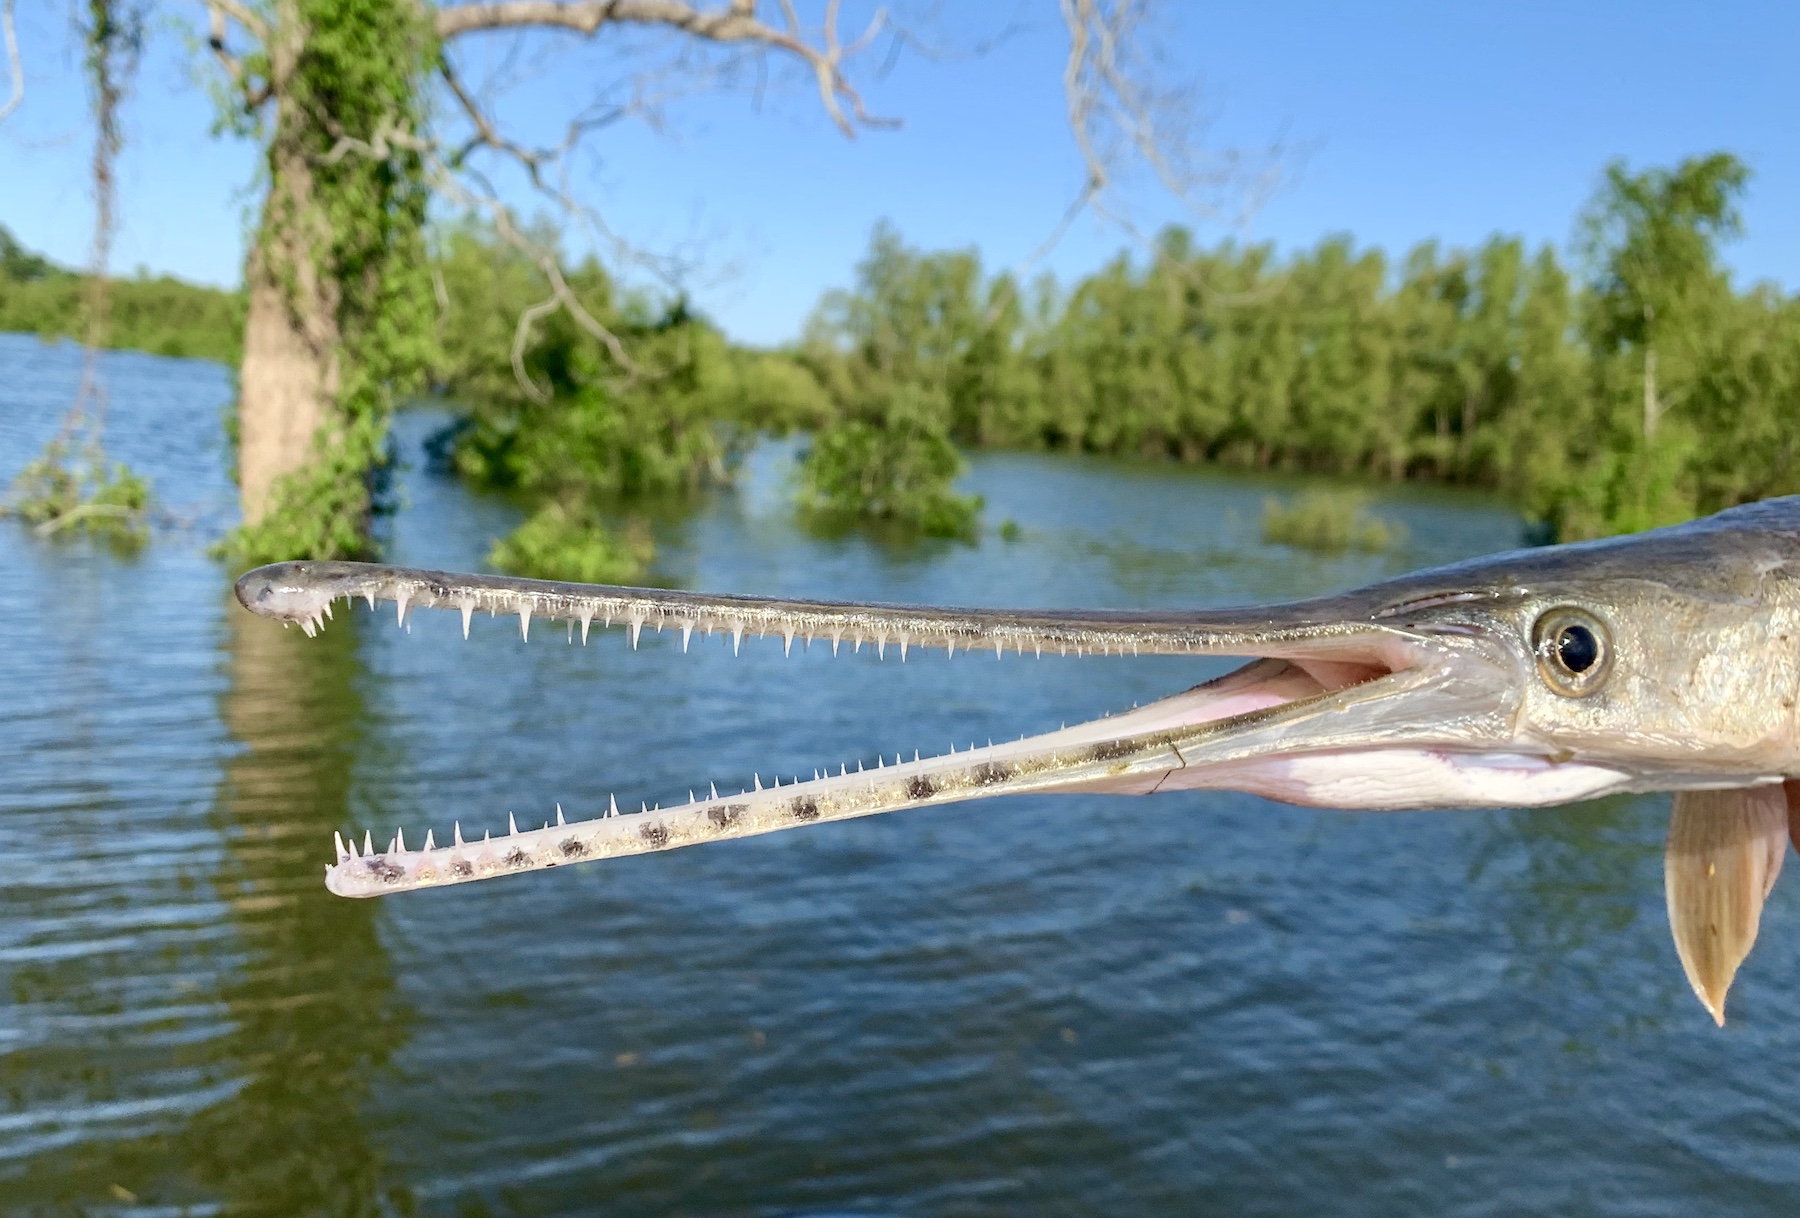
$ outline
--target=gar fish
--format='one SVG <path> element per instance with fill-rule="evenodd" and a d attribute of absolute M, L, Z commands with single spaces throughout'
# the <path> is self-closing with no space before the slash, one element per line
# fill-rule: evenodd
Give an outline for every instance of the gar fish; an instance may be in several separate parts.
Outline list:
<path fill-rule="evenodd" d="M 806 601 L 560 583 L 337 562 L 291 562 L 258 568 L 237 581 L 237 597 L 251 611 L 317 631 L 339 598 L 394 603 L 398 620 L 421 606 L 461 612 L 465 637 L 474 611 L 516 615 L 523 636 L 536 619 L 625 628 L 634 647 L 643 628 L 679 631 L 684 651 L 694 631 L 729 634 L 734 652 L 746 635 L 877 647 L 1089 655 L 1161 654 L 1247 657 L 1236 671 L 1138 709 L 1000 745 L 768 786 L 670 808 L 564 823 L 498 837 L 407 847 L 400 833 L 385 850 L 340 840 L 326 882 L 340 896 L 371 896 L 727 839 L 913 807 L 1025 792 L 1147 792 L 1226 788 L 1298 804 L 1351 809 L 1503 808 L 1554 805 L 1620 792 L 1674 792 L 1665 859 L 1665 899 L 1678 954 L 1698 998 L 1722 1025 L 1727 989 L 1755 939 L 1763 905 L 1782 863 L 1800 771 L 1800 496 L 1741 506 L 1689 524 L 1603 541 L 1511 552 L 1420 572 L 1340 594 L 1282 604 L 1187 612 L 995 610 Z"/>

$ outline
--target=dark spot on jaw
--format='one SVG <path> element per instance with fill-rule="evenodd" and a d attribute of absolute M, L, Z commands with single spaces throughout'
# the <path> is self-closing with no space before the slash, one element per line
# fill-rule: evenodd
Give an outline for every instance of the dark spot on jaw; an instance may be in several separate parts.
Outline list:
<path fill-rule="evenodd" d="M 474 869 L 472 863 L 465 859 L 455 859 L 451 865 L 451 870 L 454 875 L 460 877 L 468 877 L 473 875 Z"/>
<path fill-rule="evenodd" d="M 803 822 L 815 820 L 821 815 L 816 798 L 808 797 L 795 798 L 791 806 L 792 814 L 795 819 Z"/>
<path fill-rule="evenodd" d="M 520 867 L 526 865 L 529 860 L 527 854 L 520 848 L 516 847 L 504 856 L 503 862 L 510 867 Z"/>
<path fill-rule="evenodd" d="M 921 775 L 914 778 L 909 782 L 907 790 L 910 797 L 916 799 L 926 799 L 937 793 L 938 788 L 929 776 Z"/>
<path fill-rule="evenodd" d="M 565 858 L 578 858 L 584 856 L 587 852 L 587 846 L 576 838 L 572 837 L 560 842 L 558 848 Z"/>
<path fill-rule="evenodd" d="M 1130 757 L 1138 751 L 1138 746 L 1127 740 L 1115 740 L 1101 743 L 1093 747 L 1090 756 L 1094 761 L 1107 762 Z"/>
<path fill-rule="evenodd" d="M 660 849 L 666 847 L 669 841 L 669 832 L 665 825 L 659 823 L 643 826 L 640 833 L 644 840 L 654 849 Z"/>
<path fill-rule="evenodd" d="M 708 809 L 708 817 L 714 826 L 720 829 L 726 829 L 736 824 L 747 809 L 747 804 L 738 803 Z"/>
<path fill-rule="evenodd" d="M 1013 767 L 1003 763 L 989 762 L 977 766 L 972 773 L 973 781 L 979 786 L 993 785 L 1004 781 L 1013 775 Z"/>
<path fill-rule="evenodd" d="M 396 883 L 405 878 L 405 869 L 399 865 L 379 857 L 368 860 L 367 869 L 372 877 L 385 883 Z"/>

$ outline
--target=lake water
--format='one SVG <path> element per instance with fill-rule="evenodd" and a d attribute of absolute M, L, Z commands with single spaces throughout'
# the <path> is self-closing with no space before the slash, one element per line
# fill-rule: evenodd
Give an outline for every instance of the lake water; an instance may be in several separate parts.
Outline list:
<path fill-rule="evenodd" d="M 453 615 L 343 615 L 316 641 L 247 617 L 229 599 L 230 572 L 204 552 L 233 516 L 218 421 L 230 384 L 215 365 L 109 355 L 111 449 L 149 475 L 176 518 L 137 556 L 0 529 L 0 1214 L 118 1215 L 1766 1214 L 1791 1212 L 1800 1190 L 1798 885 L 1777 888 L 1721 1033 L 1689 994 L 1665 928 L 1660 859 L 1666 799 L 1620 799 L 1530 813 L 1357 814 L 1294 809 L 1235 794 L 1016 798 L 884 817 L 373 902 L 333 899 L 321 884 L 333 829 L 502 828 L 506 819 L 684 798 L 688 788 L 1043 729 L 1177 691 L 1220 667 L 1186 660 L 840 655 L 715 640 L 685 656 L 665 637 L 632 652 L 616 631 L 571 648 L 559 632 L 479 619 L 467 644 Z M 698 589 L 974 604 L 1193 606 L 1312 593 L 1515 544 L 1519 521 L 1485 500 L 1399 489 L 1377 505 L 1410 531 L 1403 555 L 1320 558 L 1259 541 L 1261 498 L 1281 483 L 1064 458 L 981 456 L 968 481 L 1022 537 L 899 549 L 797 531 L 782 498 L 790 445 L 759 449 L 739 489 L 658 524 L 658 578 Z M 442 416 L 410 414 L 398 426 L 408 460 L 389 553 L 403 563 L 470 568 L 518 512 L 426 470 L 419 443 Z M 77 352 L 0 336 L 0 478 L 10 478 L 51 434 L 75 387 Z"/>

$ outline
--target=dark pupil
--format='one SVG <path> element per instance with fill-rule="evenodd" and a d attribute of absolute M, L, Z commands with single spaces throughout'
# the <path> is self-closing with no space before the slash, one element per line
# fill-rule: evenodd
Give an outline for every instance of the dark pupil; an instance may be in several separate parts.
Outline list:
<path fill-rule="evenodd" d="M 1598 641 L 1590 630 L 1580 625 L 1572 625 L 1565 628 L 1558 636 L 1556 645 L 1559 658 L 1564 668 L 1574 673 L 1583 673 L 1596 663 L 1599 653 Z"/>

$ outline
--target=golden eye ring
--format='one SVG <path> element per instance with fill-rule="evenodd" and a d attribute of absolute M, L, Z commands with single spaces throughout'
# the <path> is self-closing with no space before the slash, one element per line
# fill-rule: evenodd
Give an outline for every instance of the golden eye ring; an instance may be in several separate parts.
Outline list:
<path fill-rule="evenodd" d="M 1533 625 L 1533 648 L 1540 674 L 1553 691 L 1564 697 L 1582 697 L 1593 693 L 1604 681 L 1612 660 L 1611 636 L 1603 623 L 1591 613 L 1575 606 L 1561 606 L 1544 611 Z"/>

